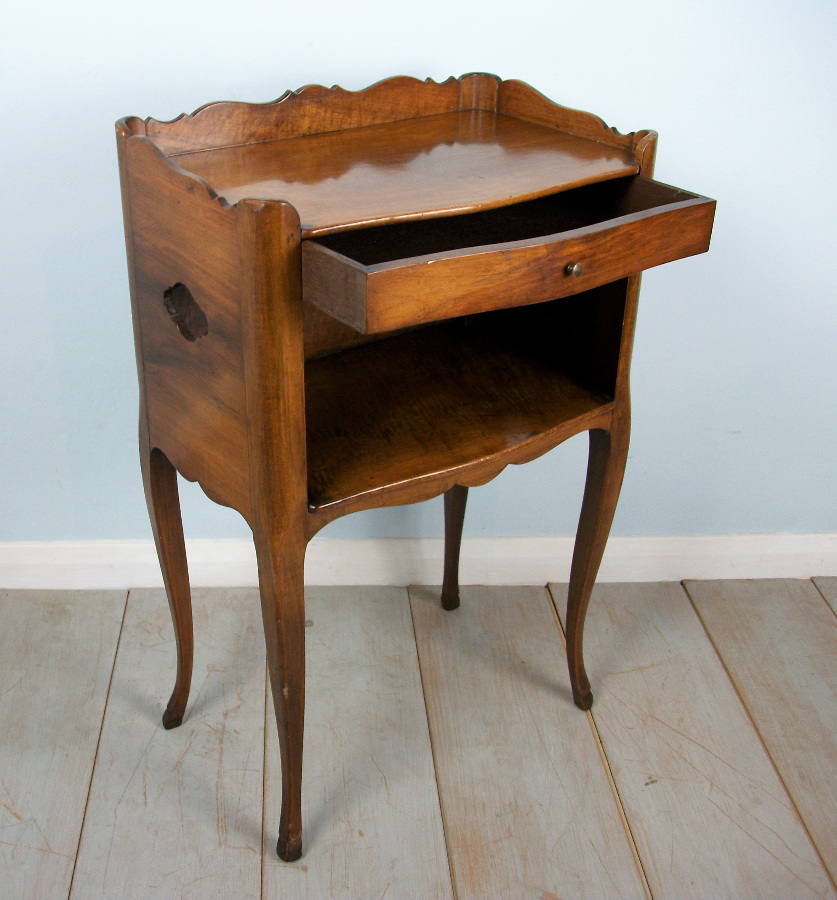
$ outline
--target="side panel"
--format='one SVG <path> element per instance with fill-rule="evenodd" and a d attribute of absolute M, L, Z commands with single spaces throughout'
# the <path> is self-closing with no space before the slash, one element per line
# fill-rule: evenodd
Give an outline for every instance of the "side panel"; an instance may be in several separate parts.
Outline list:
<path fill-rule="evenodd" d="M 223 205 L 203 183 L 172 168 L 146 138 L 133 136 L 125 141 L 125 164 L 132 250 L 136 333 L 140 342 L 150 445 L 161 449 L 186 479 L 198 481 L 212 499 L 236 509 L 249 520 L 250 510 L 246 416 L 235 211 Z M 200 320 L 205 315 L 206 334 L 189 340 L 189 323 Z M 189 291 L 178 290 L 167 299 L 165 293 L 180 283 Z M 183 304 L 190 296 L 199 309 Z"/>

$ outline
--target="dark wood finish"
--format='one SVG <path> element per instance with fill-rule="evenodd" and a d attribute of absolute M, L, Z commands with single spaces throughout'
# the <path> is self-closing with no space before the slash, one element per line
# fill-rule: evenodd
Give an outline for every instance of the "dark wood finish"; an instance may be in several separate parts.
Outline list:
<path fill-rule="evenodd" d="M 584 617 L 618 497 L 630 432 L 629 367 L 641 269 L 707 249 L 714 207 L 712 201 L 652 182 L 656 133 L 619 134 L 593 115 L 554 104 L 526 85 L 478 72 L 440 83 L 397 77 L 357 92 L 311 85 L 268 104 L 217 103 L 169 123 L 127 117 L 116 125 L 140 393 L 140 458 L 151 520 L 177 636 L 177 682 L 163 720 L 167 728 L 180 724 L 186 707 L 192 664 L 191 602 L 175 471 L 199 482 L 210 497 L 240 511 L 254 532 L 270 680 L 282 759 L 283 797 L 277 853 L 288 861 L 302 853 L 301 798 L 305 655 L 303 571 L 307 541 L 328 521 L 357 509 L 419 501 L 445 492 L 446 543 L 443 605 L 458 603 L 458 557 L 468 487 L 487 482 L 509 464 L 527 462 L 579 431 L 590 430 L 590 461 L 569 589 L 567 640 L 574 700 L 585 709 L 592 700 L 581 649 Z"/>
<path fill-rule="evenodd" d="M 462 533 L 468 492 L 468 488 L 460 485 L 455 485 L 444 493 L 445 540 L 444 575 L 441 596 L 441 605 L 445 610 L 452 611 L 460 606 L 459 587 L 459 563 Z"/>
<path fill-rule="evenodd" d="M 707 251 L 716 202 L 638 177 L 596 185 L 472 215 L 354 231 L 319 240 L 306 241 L 303 250 L 304 295 L 307 301 L 360 332 L 376 333 L 480 311 L 540 302 L 574 294 L 670 261 Z M 573 264 L 583 268 L 578 278 L 566 271 Z"/>

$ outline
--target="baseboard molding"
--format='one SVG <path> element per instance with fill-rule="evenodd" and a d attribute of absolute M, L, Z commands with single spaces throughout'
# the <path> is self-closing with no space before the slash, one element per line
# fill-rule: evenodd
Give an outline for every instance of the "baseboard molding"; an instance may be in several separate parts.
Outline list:
<path fill-rule="evenodd" d="M 806 577 L 837 575 L 837 534 L 746 535 L 662 537 L 614 537 L 609 542 L 599 575 L 599 581 L 664 581 L 684 579 Z M 0 588 L 69 589 L 94 589 L 160 586 L 162 581 L 153 543 L 149 541 L 94 541 L 0 544 Z M 444 546 L 441 539 L 343 539 L 315 538 L 308 547 L 305 577 L 308 584 L 381 584 L 440 583 Z M 568 580 L 573 538 L 514 538 L 464 538 L 459 576 L 462 584 L 538 584 Z M 255 556 L 250 540 L 196 540 L 187 543 L 191 581 L 194 586 L 245 586 L 257 584 Z"/>

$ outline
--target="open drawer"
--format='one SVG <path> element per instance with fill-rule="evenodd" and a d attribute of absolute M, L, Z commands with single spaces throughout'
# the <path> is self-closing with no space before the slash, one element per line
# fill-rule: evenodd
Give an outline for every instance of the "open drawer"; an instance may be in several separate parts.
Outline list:
<path fill-rule="evenodd" d="M 581 292 L 658 265 L 708 250 L 716 201 L 638 176 L 609 181 L 482 212 L 365 228 L 303 241 L 303 297 L 315 306 L 362 333 L 378 333 L 460 315 L 541 302 Z"/>

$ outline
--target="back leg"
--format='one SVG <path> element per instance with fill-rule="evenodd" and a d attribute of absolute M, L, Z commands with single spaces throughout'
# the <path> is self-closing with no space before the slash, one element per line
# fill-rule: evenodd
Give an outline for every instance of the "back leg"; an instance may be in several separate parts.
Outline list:
<path fill-rule="evenodd" d="M 151 449 L 141 445 L 140 457 L 147 504 L 159 560 L 174 625 L 177 649 L 177 675 L 174 689 L 162 718 L 166 730 L 181 725 L 189 693 L 193 664 L 193 629 L 190 587 L 176 476 L 176 471 L 166 456 L 158 449 Z"/>
<path fill-rule="evenodd" d="M 444 493 L 445 531 L 444 574 L 441 603 L 444 610 L 454 610 L 460 606 L 459 587 L 459 564 L 462 532 L 468 492 L 468 488 L 460 485 L 456 485 Z"/>

